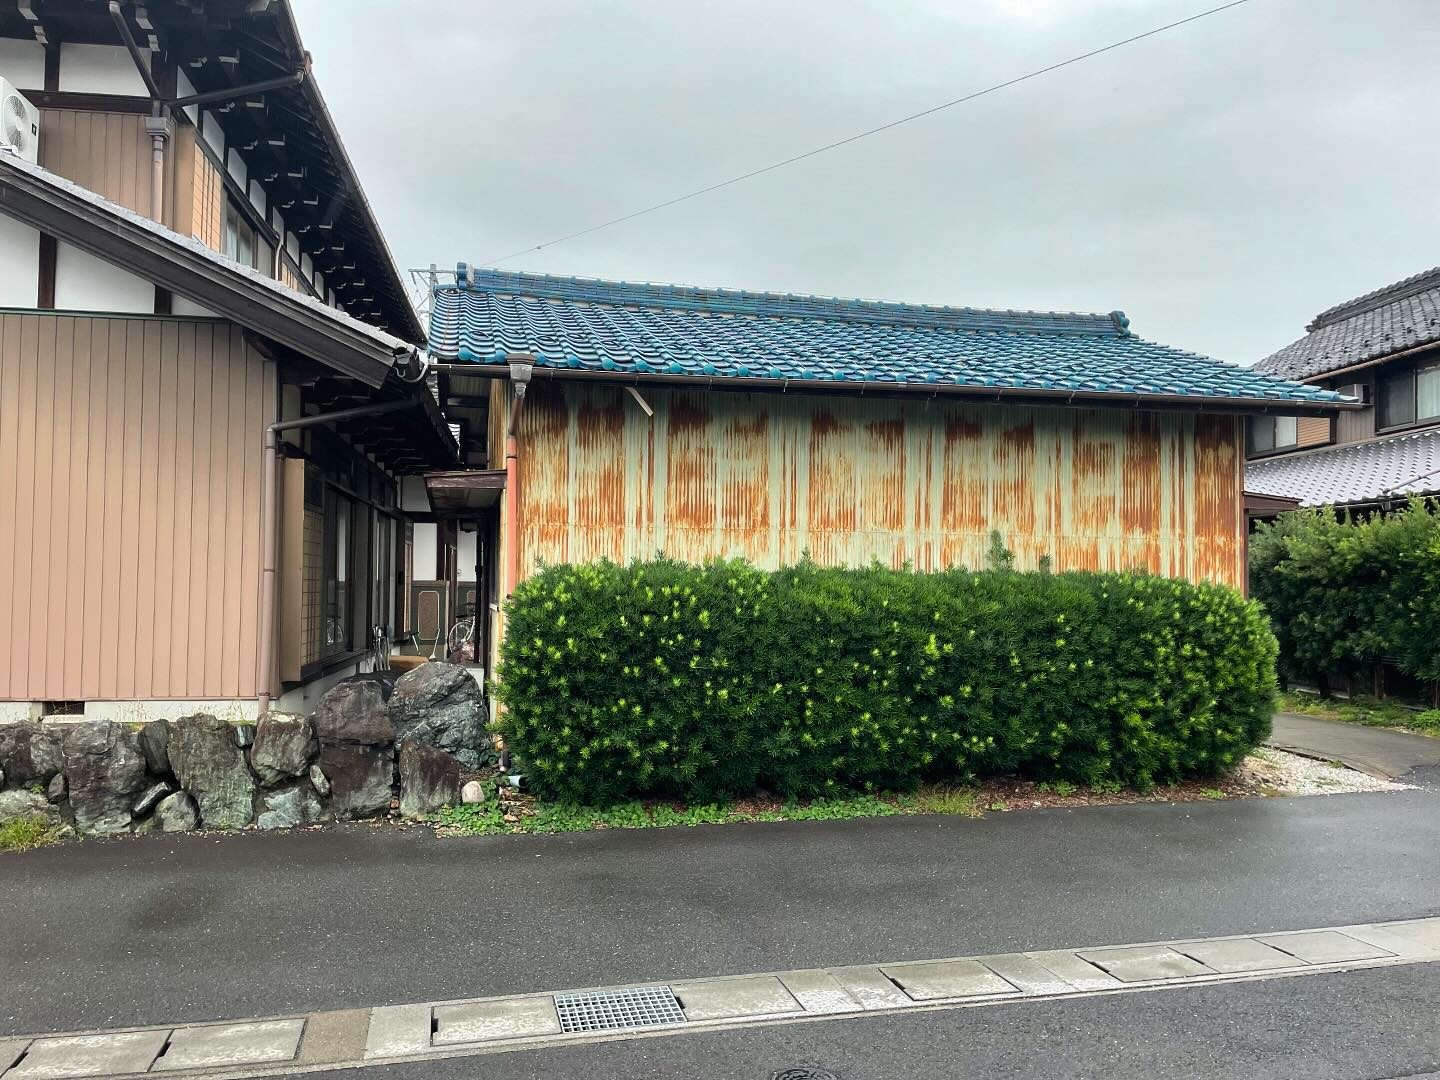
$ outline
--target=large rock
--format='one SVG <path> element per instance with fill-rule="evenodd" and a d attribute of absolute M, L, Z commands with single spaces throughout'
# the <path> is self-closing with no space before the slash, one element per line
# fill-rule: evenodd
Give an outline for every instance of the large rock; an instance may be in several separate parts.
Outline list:
<path fill-rule="evenodd" d="M 146 760 L 148 771 L 157 776 L 164 776 L 171 772 L 168 750 L 170 733 L 170 724 L 164 720 L 157 720 L 146 723 L 139 731 L 139 745 Z"/>
<path fill-rule="evenodd" d="M 152 819 L 158 826 L 161 831 L 169 833 L 195 830 L 199 824 L 199 814 L 194 800 L 186 793 L 182 791 L 170 795 L 159 802 Z"/>
<path fill-rule="evenodd" d="M 175 786 L 167 781 L 162 781 L 151 786 L 144 791 L 132 806 L 132 812 L 137 818 L 145 815 L 166 797 L 175 792 Z"/>
<path fill-rule="evenodd" d="M 328 690 L 318 702 L 312 720 L 314 732 L 323 746 L 329 744 L 342 744 L 366 746 L 387 746 L 394 742 L 395 732 L 386 708 L 385 699 L 381 686 L 373 680 L 345 680 Z"/>
<path fill-rule="evenodd" d="M 7 781 L 14 786 L 28 786 L 35 783 L 46 784 L 63 768 L 62 736 L 57 729 L 33 722 L 0 725 L 0 766 Z"/>
<path fill-rule="evenodd" d="M 254 741 L 250 749 L 250 764 L 262 784 L 273 786 L 304 774 L 308 768 L 314 745 L 314 729 L 307 717 L 274 714 L 262 717 L 256 727 Z"/>
<path fill-rule="evenodd" d="M 243 753 L 236 745 L 230 724 L 209 714 L 197 714 L 172 721 L 169 742 L 169 757 L 175 776 L 182 789 L 193 797 L 198 807 L 201 820 L 206 828 L 221 829 L 239 828 L 251 823 L 256 785 L 246 765 Z"/>
<path fill-rule="evenodd" d="M 336 817 L 365 817 L 385 812 L 389 809 L 393 782 L 394 758 L 391 749 L 360 745 L 322 745 L 318 765 L 331 786 L 330 808 Z"/>
<path fill-rule="evenodd" d="M 135 735 L 118 724 L 104 721 L 78 723 L 67 731 L 63 740 L 64 769 L 68 785 L 68 796 L 76 827 L 81 833 L 106 834 L 128 831 L 131 825 L 133 797 L 146 786 L 145 760 Z"/>
<path fill-rule="evenodd" d="M 468 768 L 480 768 L 493 760 L 493 741 L 486 727 L 487 711 L 479 685 L 464 666 L 428 662 L 404 674 L 397 680 L 389 701 L 389 714 L 398 739 L 412 738 L 419 742 L 446 751 Z"/>
<path fill-rule="evenodd" d="M 403 817 L 419 817 L 433 812 L 444 806 L 459 804 L 461 794 L 461 764 L 450 754 L 408 737 L 401 743 L 398 758 L 400 785 L 399 809 Z"/>
<path fill-rule="evenodd" d="M 308 782 L 263 793 L 261 811 L 257 818 L 257 827 L 262 830 L 285 829 L 314 823 L 320 819 L 322 808 L 320 801 Z"/>
<path fill-rule="evenodd" d="M 25 821 L 38 821 L 57 826 L 64 822 L 58 808 L 50 804 L 45 796 L 25 790 L 0 791 L 0 823 L 16 820 Z"/>

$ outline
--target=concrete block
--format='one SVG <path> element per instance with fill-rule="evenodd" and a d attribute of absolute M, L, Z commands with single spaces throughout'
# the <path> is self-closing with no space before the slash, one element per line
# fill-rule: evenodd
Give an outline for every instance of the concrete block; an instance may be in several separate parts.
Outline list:
<path fill-rule="evenodd" d="M 0 1075 L 12 1066 L 30 1044 L 30 1039 L 16 1039 L 14 1040 L 0 1040 Z"/>
<path fill-rule="evenodd" d="M 1041 995 L 1071 993 L 1077 989 L 1074 985 L 1035 960 L 1022 954 L 1005 954 L 977 958 L 986 966 L 1026 995 Z"/>
<path fill-rule="evenodd" d="M 701 980 L 670 985 L 688 1020 L 706 1020 L 801 1012 L 801 1005 L 777 977 L 768 975 L 733 979 Z"/>
<path fill-rule="evenodd" d="M 1190 977 L 1214 973 L 1210 968 L 1167 947 L 1161 946 L 1141 946 L 1113 949 L 1085 951 L 1077 954 L 1083 959 L 1102 968 L 1123 982 L 1139 982 Z"/>
<path fill-rule="evenodd" d="M 25 1060 L 5 1074 L 6 1080 L 56 1080 L 73 1077 L 89 1077 L 146 1072 L 170 1034 L 168 1029 L 153 1030 L 37 1039 L 31 1044 Z"/>
<path fill-rule="evenodd" d="M 841 986 L 867 1010 L 884 1009 L 910 1006 L 915 1003 L 875 966 L 854 966 L 829 969 Z"/>
<path fill-rule="evenodd" d="M 1402 922 L 1382 924 L 1376 928 L 1404 940 L 1429 952 L 1440 952 L 1440 917 Z M 1384 942 L 1370 939 L 1370 934 L 1362 935 L 1373 944 L 1384 946 Z M 1403 951 L 1396 948 L 1397 953 Z"/>
<path fill-rule="evenodd" d="M 1073 952 L 1062 950 L 1027 952 L 1024 957 L 1034 961 L 1050 972 L 1063 979 L 1077 990 L 1096 990 L 1113 989 L 1123 985 L 1121 981 L 1099 968 L 1085 961 Z"/>
<path fill-rule="evenodd" d="M 1271 970 L 1300 966 L 1303 962 L 1290 955 L 1254 939 L 1240 939 L 1206 941 L 1173 946 L 1175 950 L 1218 972 L 1229 973 L 1241 973 Z"/>
<path fill-rule="evenodd" d="M 784 973 L 780 977 L 786 988 L 809 1014 L 835 1014 L 861 1011 L 863 1007 L 830 972 L 818 968 Z"/>
<path fill-rule="evenodd" d="M 973 960 L 954 960 L 927 963 L 889 966 L 881 969 L 884 974 L 899 983 L 911 999 L 924 1001 L 940 999 L 1018 994 L 1018 989 L 985 966 Z"/>
<path fill-rule="evenodd" d="M 358 1061 L 363 1060 L 370 1019 L 370 1009 L 352 1009 L 314 1014 L 307 1018 L 297 1065 Z"/>
<path fill-rule="evenodd" d="M 302 1018 L 175 1029 L 163 1056 L 153 1066 L 157 1071 L 294 1061 L 305 1025 Z"/>
<path fill-rule="evenodd" d="M 553 998 L 548 996 L 532 996 L 434 1007 L 436 1025 L 432 1043 L 437 1047 L 465 1043 L 560 1034 L 561 1026 Z"/>
<path fill-rule="evenodd" d="M 371 1010 L 364 1052 L 365 1059 L 396 1057 L 424 1053 L 431 1049 L 432 1010 L 429 1004 L 382 1007 Z"/>
<path fill-rule="evenodd" d="M 1258 940 L 1292 955 L 1310 964 L 1322 964 L 1382 958 L 1395 955 L 1388 950 L 1379 948 L 1337 931 L 1311 931 L 1292 934 L 1261 936 Z"/>

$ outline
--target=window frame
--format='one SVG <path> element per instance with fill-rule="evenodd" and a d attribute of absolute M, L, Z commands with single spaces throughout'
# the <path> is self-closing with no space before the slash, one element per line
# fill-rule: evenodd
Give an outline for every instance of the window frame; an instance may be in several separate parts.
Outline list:
<path fill-rule="evenodd" d="M 1267 414 L 1251 417 L 1246 428 L 1246 457 L 1257 457 L 1288 452 L 1298 448 L 1299 428 L 1297 417 Z M 1263 429 L 1268 430 L 1269 440 L 1267 445 L 1261 446 L 1255 437 L 1258 430 Z M 1280 443 L 1280 425 L 1283 421 L 1289 428 L 1289 442 Z"/>
<path fill-rule="evenodd" d="M 1440 424 L 1440 408 L 1433 414 L 1420 416 L 1420 382 L 1423 375 L 1440 378 L 1440 359 L 1432 359 L 1414 363 L 1387 372 L 1382 370 L 1377 376 L 1375 384 L 1375 417 L 1376 431 L 1387 433 Z M 1397 420 L 1388 415 L 1391 411 L 1397 386 L 1402 386 L 1407 414 L 1406 418 Z"/>

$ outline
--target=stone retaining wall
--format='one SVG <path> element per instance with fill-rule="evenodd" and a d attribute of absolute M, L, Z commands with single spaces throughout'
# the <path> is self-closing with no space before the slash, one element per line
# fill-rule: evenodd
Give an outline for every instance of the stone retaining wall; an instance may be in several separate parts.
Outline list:
<path fill-rule="evenodd" d="M 0 726 L 0 819 L 35 818 L 88 835 L 197 829 L 290 828 L 331 820 L 396 814 L 416 818 L 459 800 L 463 775 L 494 760 L 485 704 L 478 686 L 463 667 L 432 662 L 396 678 L 387 672 L 350 677 L 326 692 L 310 716 L 272 714 L 253 724 L 236 724 L 202 713 L 135 726 L 106 721 L 30 722 Z"/>

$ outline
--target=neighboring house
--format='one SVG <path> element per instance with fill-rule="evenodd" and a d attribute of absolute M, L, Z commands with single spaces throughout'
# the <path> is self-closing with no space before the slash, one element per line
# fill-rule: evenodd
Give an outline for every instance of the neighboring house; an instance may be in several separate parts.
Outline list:
<path fill-rule="evenodd" d="M 40 110 L 38 165 L 0 149 L 0 612 L 0 720 L 75 711 L 135 720 L 202 709 L 230 716 L 252 715 L 273 699 L 298 710 L 334 679 L 364 667 L 372 626 L 405 627 L 408 517 L 399 510 L 401 477 L 459 464 L 458 448 L 433 395 L 419 378 L 422 329 L 308 67 L 287 3 L 123 3 L 117 18 L 98 0 L 29 0 L 0 9 L 0 74 Z"/>
<path fill-rule="evenodd" d="M 505 499 L 481 517 L 490 557 L 483 590 L 492 603 L 541 563 L 667 555 L 689 560 L 738 555 L 770 568 L 809 556 L 824 563 L 983 567 L 991 529 L 998 530 L 1024 569 L 1049 556 L 1056 569 L 1135 569 L 1243 587 L 1245 522 L 1242 494 L 1245 417 L 1256 415 L 1327 419 L 1348 406 L 1333 390 L 1298 384 L 1145 341 L 1130 332 L 1126 316 L 991 311 L 558 278 L 471 269 L 461 264 L 454 285 L 434 289 L 429 350 L 465 388 L 469 426 L 487 433 L 489 472 L 469 474 L 470 495 L 481 504 L 480 478 Z"/>
<path fill-rule="evenodd" d="M 1364 408 L 1325 418 L 1266 417 L 1250 421 L 1246 489 L 1259 495 L 1292 500 L 1303 506 L 1334 505 L 1360 510 L 1401 505 L 1410 496 L 1440 494 L 1440 269 L 1434 269 L 1341 304 L 1315 316 L 1304 337 L 1256 364 L 1255 370 L 1347 394 L 1364 403 Z"/>

